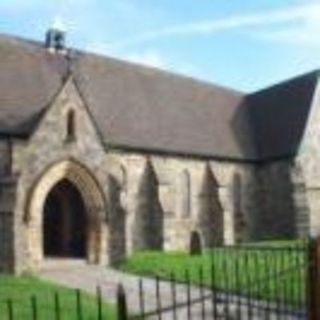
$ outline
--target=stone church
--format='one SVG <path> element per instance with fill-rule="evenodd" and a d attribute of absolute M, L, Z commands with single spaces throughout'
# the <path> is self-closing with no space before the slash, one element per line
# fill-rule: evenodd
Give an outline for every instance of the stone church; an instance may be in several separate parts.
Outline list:
<path fill-rule="evenodd" d="M 192 236 L 197 235 L 204 247 L 255 240 L 287 238 L 319 233 L 320 228 L 320 95 L 317 71 L 288 80 L 268 88 L 249 94 L 166 72 L 69 48 L 65 44 L 65 34 L 58 30 L 47 31 L 45 42 L 40 43 L 0 34 L 0 270 L 7 272 L 37 271 L 47 258 L 69 258 L 84 259 L 89 263 L 108 265 L 115 264 L 136 250 L 183 250 L 188 248 Z"/>

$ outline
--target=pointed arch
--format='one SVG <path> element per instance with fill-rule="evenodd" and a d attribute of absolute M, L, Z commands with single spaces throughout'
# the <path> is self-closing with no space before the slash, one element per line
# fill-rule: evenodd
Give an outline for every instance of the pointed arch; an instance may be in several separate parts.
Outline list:
<path fill-rule="evenodd" d="M 74 141 L 76 138 L 76 126 L 75 111 L 72 109 L 71 109 L 67 112 L 66 125 L 66 141 L 69 142 Z"/>
<path fill-rule="evenodd" d="M 67 179 L 63 179 L 56 184 L 48 194 L 45 201 L 43 211 L 43 226 L 42 230 L 43 236 L 43 253 L 45 257 L 52 257 L 85 258 L 87 251 L 86 245 L 87 237 L 86 227 L 87 223 L 87 214 L 83 199 L 77 187 Z"/>
<path fill-rule="evenodd" d="M 60 181 L 67 180 L 78 190 L 84 203 L 87 216 L 88 231 L 87 242 L 87 260 L 91 262 L 100 262 L 105 259 L 106 247 L 106 232 L 105 223 L 107 220 L 107 204 L 103 190 L 94 176 L 86 166 L 72 159 L 68 159 L 52 164 L 39 176 L 30 192 L 26 206 L 26 212 L 24 218 L 28 231 L 28 249 L 31 261 L 38 263 L 42 261 L 43 257 L 43 253 L 42 248 L 43 238 L 41 230 L 43 229 L 43 215 L 45 202 L 49 193 Z"/>

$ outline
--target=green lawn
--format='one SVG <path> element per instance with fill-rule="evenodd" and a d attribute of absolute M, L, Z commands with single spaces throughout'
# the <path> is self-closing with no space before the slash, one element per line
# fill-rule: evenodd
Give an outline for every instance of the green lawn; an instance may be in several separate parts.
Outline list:
<path fill-rule="evenodd" d="M 38 319 L 55 320 L 55 292 L 59 297 L 61 312 L 60 320 L 78 320 L 77 313 L 76 294 L 75 290 L 70 289 L 55 285 L 51 283 L 43 281 L 33 277 L 22 277 L 0 276 L 0 319 L 5 320 L 9 319 L 8 314 L 8 300 L 12 300 L 13 310 L 13 320 L 27 320 L 32 319 L 31 297 L 34 296 L 36 300 Z M 81 307 L 83 316 L 82 320 L 97 320 L 97 299 L 90 295 L 81 292 Z M 113 306 L 103 303 L 102 309 L 104 319 L 116 319 L 116 312 Z"/>
<path fill-rule="evenodd" d="M 204 285 L 210 287 L 212 284 L 212 274 L 211 269 L 213 268 L 213 280 L 215 288 L 232 290 L 257 297 L 268 298 L 272 300 L 279 299 L 289 302 L 295 305 L 299 303 L 303 304 L 305 300 L 305 256 L 304 243 L 290 242 L 278 242 L 255 244 L 253 250 L 251 245 L 244 245 L 238 248 L 217 248 L 206 252 L 200 256 L 191 256 L 185 252 L 171 252 L 167 253 L 157 252 L 140 252 L 136 253 L 120 266 L 121 270 L 140 275 L 158 276 L 167 279 L 174 275 L 177 280 L 183 282 L 186 280 L 186 272 L 189 272 L 191 282 L 198 285 L 200 281 L 199 269 L 203 269 L 203 278 Z"/>

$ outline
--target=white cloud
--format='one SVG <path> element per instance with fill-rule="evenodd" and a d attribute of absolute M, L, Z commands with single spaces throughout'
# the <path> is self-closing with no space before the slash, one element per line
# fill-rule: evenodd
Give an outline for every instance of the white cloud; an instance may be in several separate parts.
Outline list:
<path fill-rule="evenodd" d="M 160 54 L 160 52 L 154 49 L 149 49 L 147 50 L 146 50 L 141 53 L 131 53 L 124 55 L 123 59 L 124 58 L 129 61 L 136 63 L 150 66 L 163 69 L 170 69 L 170 63 L 165 59 L 163 55 Z"/>
<path fill-rule="evenodd" d="M 256 35 L 260 38 L 267 40 L 284 44 L 294 45 L 301 46 L 313 46 L 318 47 L 320 46 L 319 37 L 320 32 L 320 28 L 315 29 L 311 29 L 304 27 L 293 27 L 291 28 L 284 28 L 280 30 L 275 31 L 271 31 L 257 32 Z"/>
<path fill-rule="evenodd" d="M 150 48 L 143 50 L 139 52 L 126 52 L 122 53 L 117 51 L 113 48 L 107 44 L 99 42 L 94 43 L 90 43 L 86 46 L 86 50 L 92 52 L 99 54 L 106 55 L 136 63 L 150 66 L 164 69 L 168 69 L 170 64 L 168 60 L 161 54 L 159 50 L 154 49 Z"/>
<path fill-rule="evenodd" d="M 90 43 L 86 48 L 87 51 L 112 57 L 139 64 L 157 68 L 165 70 L 177 72 L 188 76 L 200 78 L 205 78 L 205 73 L 200 70 L 195 66 L 185 62 L 180 62 L 174 61 L 164 54 L 159 50 L 155 48 L 149 48 L 139 51 L 133 52 L 127 51 L 129 52 L 121 53 L 116 51 L 112 48 L 104 43 Z"/>
<path fill-rule="evenodd" d="M 293 25 L 286 26 L 280 27 L 274 30 L 267 30 L 257 31 L 256 34 L 259 37 L 267 40 L 286 44 L 304 46 L 311 46 L 320 47 L 319 35 L 320 33 L 320 8 L 313 12 L 307 17 L 302 21 Z"/>
<path fill-rule="evenodd" d="M 86 44 L 85 49 L 86 51 L 93 52 L 95 53 L 105 55 L 103 54 L 110 55 L 114 55 L 114 50 L 107 44 L 103 42 L 90 42 Z"/>
<path fill-rule="evenodd" d="M 22 11 L 24 10 L 36 8 L 39 5 L 41 5 L 41 1 L 39 0 L 13 0 L 11 1 L 1 1 L 0 4 L 0 10 L 4 12 L 4 13 L 9 12 L 13 12 Z"/>
<path fill-rule="evenodd" d="M 91 43 L 86 46 L 87 51 L 109 56 L 132 62 L 139 64 L 145 65 L 162 69 L 171 69 L 170 62 L 162 55 L 160 51 L 152 48 L 146 49 L 139 52 L 128 52 L 122 53 L 118 52 L 108 45 L 104 43 Z"/>
<path fill-rule="evenodd" d="M 238 15 L 220 19 L 199 21 L 171 26 L 153 30 L 142 33 L 134 37 L 130 37 L 114 43 L 110 44 L 111 47 L 116 48 L 124 48 L 133 45 L 155 40 L 160 38 L 175 37 L 185 37 L 198 35 L 211 34 L 220 31 L 236 29 L 247 27 L 258 27 L 281 26 L 294 23 L 301 24 L 305 29 L 315 31 L 313 28 L 315 24 L 314 22 L 320 20 L 320 3 L 310 3 L 308 4 L 290 7 L 267 12 L 258 12 L 250 14 Z"/>
<path fill-rule="evenodd" d="M 167 56 L 166 56 L 157 49 L 147 49 L 140 52 L 123 54 L 117 56 L 122 59 L 143 65 L 153 67 L 164 70 L 173 71 L 173 72 L 182 74 L 187 76 L 194 77 L 201 79 L 201 78 L 205 78 L 204 73 L 194 66 L 185 62 L 180 62 L 174 61 Z"/>

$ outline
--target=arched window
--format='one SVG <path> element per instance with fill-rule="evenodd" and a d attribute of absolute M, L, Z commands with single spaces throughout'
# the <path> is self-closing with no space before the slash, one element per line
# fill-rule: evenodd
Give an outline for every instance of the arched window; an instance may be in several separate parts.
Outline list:
<path fill-rule="evenodd" d="M 234 218 L 235 238 L 236 242 L 239 242 L 243 241 L 245 237 L 246 221 L 243 210 L 242 195 L 242 181 L 241 176 L 239 173 L 235 173 L 233 177 L 233 202 Z"/>
<path fill-rule="evenodd" d="M 233 198 L 234 208 L 235 210 L 239 210 L 242 206 L 241 192 L 242 190 L 242 182 L 241 177 L 239 173 L 235 173 L 233 177 L 233 187 L 232 185 L 233 193 Z"/>
<path fill-rule="evenodd" d="M 127 172 L 124 166 L 122 165 L 120 165 L 120 176 L 121 174 L 120 179 L 121 187 L 123 191 L 127 191 Z"/>
<path fill-rule="evenodd" d="M 181 172 L 180 181 L 181 186 L 180 189 L 181 195 L 180 200 L 181 198 L 180 213 L 181 217 L 189 217 L 191 214 L 191 185 L 190 176 L 189 172 L 186 169 Z"/>
<path fill-rule="evenodd" d="M 75 114 L 74 110 L 69 110 L 67 114 L 66 134 L 66 141 L 69 142 L 74 141 L 75 139 Z"/>

